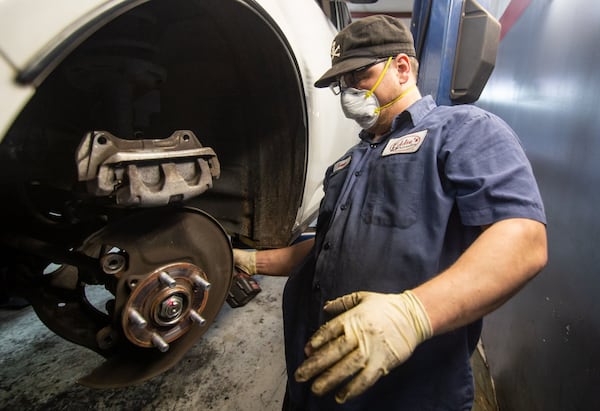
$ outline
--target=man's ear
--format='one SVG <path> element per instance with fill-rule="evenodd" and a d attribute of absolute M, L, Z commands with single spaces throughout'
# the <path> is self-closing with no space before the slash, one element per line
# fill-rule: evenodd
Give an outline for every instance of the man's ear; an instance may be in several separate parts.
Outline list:
<path fill-rule="evenodd" d="M 412 69 L 409 57 L 406 54 L 402 53 L 395 57 L 396 64 L 396 68 L 398 72 L 400 79 L 403 84 L 409 80 Z"/>

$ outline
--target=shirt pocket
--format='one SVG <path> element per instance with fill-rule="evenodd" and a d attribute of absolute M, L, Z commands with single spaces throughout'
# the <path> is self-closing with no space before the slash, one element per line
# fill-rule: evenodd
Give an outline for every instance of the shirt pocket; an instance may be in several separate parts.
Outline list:
<path fill-rule="evenodd" d="M 369 176 L 367 190 L 361 216 L 365 223 L 376 225 L 401 228 L 407 228 L 411 226 L 417 221 L 418 213 L 420 207 L 423 178 L 424 173 L 423 166 L 416 157 L 395 155 L 378 161 L 374 166 Z"/>

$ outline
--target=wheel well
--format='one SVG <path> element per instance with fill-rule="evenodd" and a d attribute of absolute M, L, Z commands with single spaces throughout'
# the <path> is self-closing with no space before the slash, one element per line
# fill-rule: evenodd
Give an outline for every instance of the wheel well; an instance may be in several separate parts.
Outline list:
<path fill-rule="evenodd" d="M 214 148 L 221 164 L 221 176 L 210 190 L 189 202 L 214 216 L 232 235 L 249 240 L 258 247 L 282 246 L 290 242 L 297 211 L 300 206 L 305 175 L 308 136 L 304 94 L 296 63 L 287 43 L 265 14 L 253 6 L 241 2 L 221 0 L 174 0 L 149 2 L 122 15 L 96 32 L 71 53 L 46 79 L 11 128 L 3 144 L 3 152 L 13 161 L 2 162 L 27 188 L 14 197 L 18 203 L 34 204 L 35 212 L 44 217 L 61 218 L 67 214 L 63 208 L 74 205 L 72 194 L 75 182 L 74 152 L 85 133 L 91 130 L 106 130 L 122 138 L 163 138 L 180 129 L 193 130 L 203 145 Z M 31 186 L 42 187 L 44 195 L 30 196 Z"/>

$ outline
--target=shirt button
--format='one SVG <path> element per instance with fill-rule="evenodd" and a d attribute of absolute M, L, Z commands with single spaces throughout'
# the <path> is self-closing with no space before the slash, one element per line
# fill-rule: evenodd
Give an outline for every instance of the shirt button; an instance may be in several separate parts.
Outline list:
<path fill-rule="evenodd" d="M 360 176 L 362 173 L 361 171 L 356 171 L 355 174 L 356 177 Z"/>
<path fill-rule="evenodd" d="M 346 210 L 348 206 L 345 204 L 344 204 L 340 206 L 341 211 L 342 210 Z"/>
<path fill-rule="evenodd" d="M 315 282 L 314 287 L 315 290 L 320 290 L 320 284 L 319 282 Z"/>
<path fill-rule="evenodd" d="M 326 250 L 330 249 L 331 245 L 329 242 L 326 242 L 323 247 L 324 250 Z"/>

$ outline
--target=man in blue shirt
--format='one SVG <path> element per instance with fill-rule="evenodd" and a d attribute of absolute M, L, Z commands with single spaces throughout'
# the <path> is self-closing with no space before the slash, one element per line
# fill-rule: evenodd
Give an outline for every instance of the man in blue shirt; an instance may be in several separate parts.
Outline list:
<path fill-rule="evenodd" d="M 332 67 L 314 84 L 318 87 L 329 87 L 340 96 L 343 112 L 362 126 L 361 141 L 327 169 L 315 238 L 283 249 L 254 252 L 234 251 L 236 264 L 252 274 L 290 275 L 284 293 L 284 324 L 288 381 L 285 409 L 296 410 L 370 409 L 427 410 L 471 410 L 474 392 L 469 359 L 481 334 L 481 317 L 499 307 L 543 268 L 547 259 L 545 218 L 542 201 L 529 163 L 515 133 L 499 118 L 474 106 L 438 107 L 430 96 L 422 97 L 416 85 L 418 67 L 411 34 L 399 20 L 388 16 L 372 16 L 353 23 L 339 33 L 332 44 Z"/>

